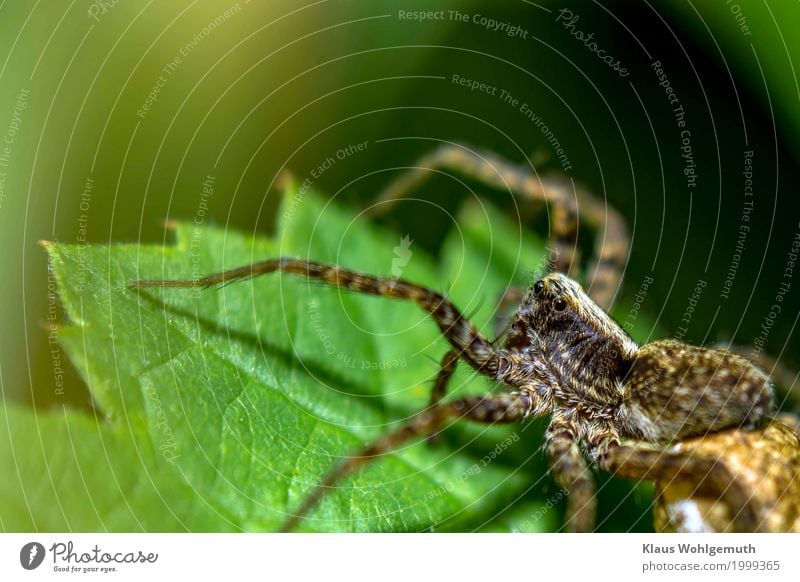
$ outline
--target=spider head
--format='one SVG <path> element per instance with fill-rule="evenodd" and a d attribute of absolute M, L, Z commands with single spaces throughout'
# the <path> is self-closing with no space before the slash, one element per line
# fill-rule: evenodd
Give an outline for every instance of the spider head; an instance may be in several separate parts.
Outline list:
<path fill-rule="evenodd" d="M 572 329 L 582 323 L 588 323 L 605 315 L 583 291 L 581 287 L 574 281 L 563 275 L 556 273 L 551 273 L 533 284 L 526 299 L 525 322 L 537 335 L 544 337 L 555 336 Z"/>
<path fill-rule="evenodd" d="M 638 347 L 619 325 L 588 296 L 579 284 L 563 274 L 551 273 L 532 285 L 520 315 L 532 339 L 544 350 L 552 354 L 573 355 L 580 360 L 590 357 L 599 350 L 613 350 L 622 357 L 632 357 Z"/>

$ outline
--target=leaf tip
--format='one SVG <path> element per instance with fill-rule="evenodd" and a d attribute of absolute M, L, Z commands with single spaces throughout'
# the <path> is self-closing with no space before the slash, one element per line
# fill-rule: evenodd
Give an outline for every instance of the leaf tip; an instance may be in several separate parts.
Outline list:
<path fill-rule="evenodd" d="M 52 332 L 56 334 L 60 334 L 64 326 L 60 323 L 52 320 L 39 319 L 37 325 L 39 329 Z"/>
<path fill-rule="evenodd" d="M 54 241 L 42 239 L 37 241 L 37 244 L 44 249 L 47 254 L 48 258 L 52 260 L 58 258 L 58 243 Z"/>
<path fill-rule="evenodd" d="M 296 179 L 294 175 L 290 170 L 283 168 L 278 173 L 276 177 L 275 184 L 276 188 L 280 190 L 285 195 L 294 190 L 296 183 Z"/>

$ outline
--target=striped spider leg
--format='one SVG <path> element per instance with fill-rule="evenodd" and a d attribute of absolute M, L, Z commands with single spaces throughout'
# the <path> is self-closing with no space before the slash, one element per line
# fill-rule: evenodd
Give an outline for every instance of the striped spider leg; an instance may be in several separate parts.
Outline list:
<path fill-rule="evenodd" d="M 361 468 L 365 464 L 387 453 L 413 437 L 434 435 L 448 420 L 460 418 L 482 423 L 510 423 L 528 416 L 538 416 L 548 411 L 549 375 L 536 361 L 513 351 L 494 348 L 446 297 L 422 286 L 398 278 L 380 278 L 339 267 L 296 258 L 276 258 L 197 279 L 183 280 L 136 280 L 129 283 L 130 288 L 207 288 L 278 271 L 318 280 L 328 285 L 360 293 L 413 301 L 430 314 L 452 347 L 444 359 L 442 383 L 453 369 L 455 359 L 462 359 L 480 374 L 511 385 L 516 390 L 498 395 L 464 397 L 444 404 L 437 401 L 421 412 L 406 426 L 366 446 L 334 467 L 286 522 L 282 530 L 293 529 L 299 522 L 337 482 Z"/>

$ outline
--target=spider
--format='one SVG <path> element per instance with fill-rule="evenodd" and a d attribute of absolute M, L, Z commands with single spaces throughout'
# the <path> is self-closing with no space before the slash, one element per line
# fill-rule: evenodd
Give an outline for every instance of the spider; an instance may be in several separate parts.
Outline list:
<path fill-rule="evenodd" d="M 445 295 L 400 278 L 383 278 L 300 258 L 274 258 L 195 280 L 131 280 L 129 287 L 204 288 L 280 271 L 351 291 L 415 302 L 430 315 L 452 347 L 443 357 L 429 404 L 406 425 L 369 444 L 335 466 L 283 525 L 283 531 L 295 528 L 332 486 L 368 463 L 412 439 L 432 436 L 453 418 L 487 424 L 514 422 L 551 415 L 545 438 L 548 461 L 557 483 L 568 491 L 565 524 L 569 531 L 591 531 L 596 515 L 595 487 L 590 465 L 625 478 L 667 481 L 702 479 L 705 487 L 738 511 L 731 517 L 747 532 L 760 529 L 758 502 L 722 462 L 663 446 L 730 427 L 756 428 L 772 410 L 773 388 L 768 376 L 743 357 L 721 349 L 696 347 L 673 340 L 658 340 L 639 347 L 606 311 L 613 298 L 628 251 L 628 236 L 622 216 L 586 191 L 561 178 L 541 177 L 489 154 L 481 154 L 460 146 L 448 145 L 425 157 L 387 189 L 381 200 L 389 201 L 404 197 L 434 171 L 454 170 L 551 207 L 550 272 L 527 289 L 500 344 L 487 340 Z M 463 397 L 444 402 L 446 387 L 459 361 L 509 389 L 504 393 Z M 588 294 L 574 279 L 581 263 L 577 244 L 578 218 L 597 231 L 596 260 L 589 266 Z"/>

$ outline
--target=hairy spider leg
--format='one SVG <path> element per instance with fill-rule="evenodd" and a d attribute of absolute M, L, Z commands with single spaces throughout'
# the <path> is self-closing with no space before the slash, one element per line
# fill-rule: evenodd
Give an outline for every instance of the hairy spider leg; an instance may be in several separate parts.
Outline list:
<path fill-rule="evenodd" d="M 429 405 L 433 406 L 440 402 L 446 394 L 447 385 L 455 372 L 459 358 L 459 353 L 451 348 L 443 357 L 440 363 L 440 367 L 430 396 Z"/>
<path fill-rule="evenodd" d="M 641 444 L 622 444 L 612 429 L 596 429 L 586 444 L 587 453 L 600 469 L 622 478 L 640 481 L 647 480 L 665 483 L 680 479 L 691 480 L 715 497 L 726 501 L 730 507 L 739 509 L 735 519 L 741 531 L 758 532 L 762 526 L 757 517 L 765 511 L 748 493 L 745 486 L 733 477 L 727 468 L 720 461 L 685 452 L 660 450 Z M 556 409 L 546 435 L 546 448 L 552 473 L 558 484 L 568 492 L 565 525 L 568 531 L 579 532 L 591 531 L 595 524 L 596 502 L 594 479 L 580 445 L 581 426 L 570 420 L 564 411 Z"/>
<path fill-rule="evenodd" d="M 695 455 L 715 458 L 726 467 L 735 478 L 747 484 L 748 489 L 758 502 L 757 506 L 765 511 L 758 516 L 762 523 L 762 530 L 772 532 L 800 532 L 800 439 L 794 431 L 779 420 L 772 420 L 767 424 L 754 430 L 733 429 L 679 442 L 680 450 Z M 733 518 L 738 512 L 738 507 L 730 507 L 725 501 L 697 489 L 697 484 L 690 481 L 679 480 L 668 482 L 655 481 L 654 525 L 657 531 L 702 531 L 733 532 L 742 531 Z"/>
<path fill-rule="evenodd" d="M 730 507 L 739 509 L 735 519 L 740 531 L 757 532 L 761 530 L 763 525 L 758 518 L 764 511 L 741 483 L 733 477 L 728 469 L 718 460 L 682 452 L 658 450 L 639 444 L 621 444 L 616 438 L 610 438 L 595 445 L 590 445 L 590 453 L 596 460 L 598 467 L 605 471 L 623 478 L 638 480 L 657 480 L 661 482 L 670 482 L 677 479 L 688 479 L 711 492 L 716 497 L 724 500 Z"/>
<path fill-rule="evenodd" d="M 538 377 L 536 363 L 517 354 L 497 349 L 477 331 L 445 297 L 425 287 L 400 279 L 375 277 L 332 265 L 291 258 L 276 258 L 195 279 L 171 280 L 135 280 L 128 283 L 129 288 L 208 288 L 279 271 L 319 280 L 328 285 L 361 293 L 415 301 L 432 316 L 453 347 L 443 361 L 445 373 L 442 386 L 455 368 L 455 361 L 461 357 L 480 373 L 514 386 L 545 384 L 550 380 L 544 376 Z M 412 437 L 433 434 L 449 418 L 458 417 L 483 423 L 512 422 L 526 416 L 543 414 L 547 407 L 537 391 L 523 388 L 519 391 L 493 396 L 479 396 L 462 398 L 449 403 L 430 406 L 405 427 L 364 447 L 359 453 L 336 466 L 319 486 L 315 488 L 298 511 L 285 525 L 285 530 L 296 525 L 334 483 L 357 470 L 371 459 L 386 453 Z"/>
<path fill-rule="evenodd" d="M 450 349 L 444 355 L 439 365 L 439 369 L 433 385 L 429 399 L 429 406 L 436 406 L 445 396 L 447 391 L 447 387 L 456 370 L 459 357 L 457 350 Z M 427 437 L 427 442 L 434 446 L 438 441 L 438 435 L 433 434 Z"/>
<path fill-rule="evenodd" d="M 498 350 L 485 338 L 477 330 L 448 299 L 436 292 L 424 287 L 401 279 L 376 277 L 336 266 L 301 259 L 285 258 L 272 259 L 195 279 L 171 280 L 136 280 L 129 282 L 129 288 L 208 288 L 279 271 L 319 280 L 325 284 L 355 292 L 414 301 L 431 314 L 452 347 L 445 355 L 431 395 L 430 404 L 436 404 L 445 394 L 447 384 L 455 371 L 457 359 L 464 359 L 477 371 L 494 379 L 524 377 L 524 372 L 520 373 L 519 367 L 529 368 L 529 364 L 511 356 L 504 350 Z"/>
<path fill-rule="evenodd" d="M 565 528 L 572 532 L 588 532 L 594 528 L 597 504 L 595 495 L 596 489 L 592 473 L 580 447 L 578 432 L 573 423 L 568 420 L 563 412 L 557 411 L 553 416 L 547 430 L 545 437 L 547 455 L 552 474 L 558 485 L 568 492 L 566 512 L 564 519 Z"/>
<path fill-rule="evenodd" d="M 384 203 L 376 207 L 376 211 L 385 212 L 391 206 L 385 203 L 404 198 L 417 189 L 436 172 L 454 171 L 499 190 L 519 192 L 532 199 L 548 202 L 552 206 L 551 221 L 551 249 L 553 254 L 549 267 L 563 273 L 577 268 L 579 261 L 576 243 L 577 237 L 577 224 L 575 202 L 569 192 L 562 188 L 546 188 L 539 177 L 523 171 L 503 160 L 484 152 L 479 153 L 465 147 L 452 144 L 444 144 L 418 160 L 415 164 L 391 182 L 379 196 L 378 201 Z"/>
<path fill-rule="evenodd" d="M 278 271 L 302 276 L 320 281 L 330 286 L 360 293 L 414 301 L 431 315 L 458 355 L 480 373 L 495 377 L 501 365 L 499 354 L 493 345 L 485 338 L 478 331 L 446 297 L 420 285 L 398 278 L 381 278 L 364 274 L 337 266 L 301 259 L 284 257 L 271 259 L 196 279 L 176 280 L 136 280 L 129 283 L 130 288 L 205 288 L 217 285 L 224 285 L 237 280 L 247 279 Z"/>
<path fill-rule="evenodd" d="M 550 247 L 554 256 L 549 260 L 551 269 L 565 274 L 575 274 L 580 265 L 577 243 L 579 219 L 596 231 L 595 256 L 590 263 L 586 279 L 590 296 L 604 309 L 609 309 L 621 279 L 628 253 L 630 240 L 627 227 L 621 215 L 603 199 L 599 199 L 571 180 L 549 176 L 540 176 L 527 166 L 515 164 L 488 152 L 479 152 L 457 144 L 443 144 L 422 158 L 388 185 L 378 198 L 379 202 L 391 202 L 405 197 L 418 188 L 436 172 L 447 171 L 457 172 L 499 190 L 509 191 L 526 199 L 545 203 L 552 208 L 550 215 L 551 228 Z M 390 204 L 378 204 L 374 212 L 386 212 Z"/>
<path fill-rule="evenodd" d="M 499 316 L 495 330 L 496 337 L 492 344 L 502 346 L 506 353 L 519 353 L 528 346 L 529 340 L 523 329 L 518 329 L 513 325 L 517 310 L 525 294 L 525 290 L 512 286 L 507 289 L 502 296 L 498 309 Z M 457 366 L 458 358 L 457 352 L 450 350 L 443 356 L 438 373 L 435 380 L 430 399 L 430 404 L 434 404 L 442 400 L 446 394 L 448 385 L 454 374 Z M 507 313 L 512 305 L 516 307 L 511 315 Z"/>
<path fill-rule="evenodd" d="M 496 395 L 463 397 L 445 404 L 438 404 L 425 409 L 404 426 L 380 438 L 365 446 L 354 455 L 347 457 L 332 468 L 319 484 L 306 496 L 303 502 L 298 508 L 284 523 L 280 530 L 285 532 L 293 530 L 332 488 L 343 479 L 362 469 L 365 465 L 394 450 L 404 443 L 414 438 L 432 436 L 451 419 L 462 419 L 487 424 L 515 422 L 527 416 L 541 414 L 545 407 L 536 393 L 525 390 Z"/>

